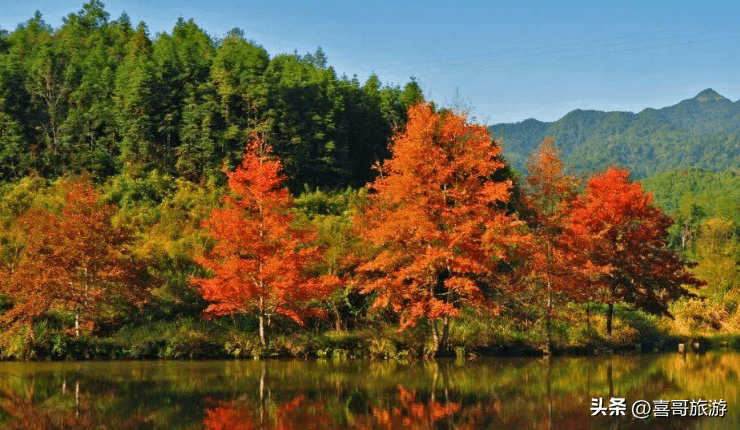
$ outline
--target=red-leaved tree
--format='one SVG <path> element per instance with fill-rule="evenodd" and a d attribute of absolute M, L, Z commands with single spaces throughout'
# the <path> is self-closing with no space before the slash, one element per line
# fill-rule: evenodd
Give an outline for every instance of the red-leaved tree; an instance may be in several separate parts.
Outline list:
<path fill-rule="evenodd" d="M 644 192 L 640 184 L 629 180 L 629 171 L 612 168 L 605 172 L 594 176 L 588 181 L 586 191 L 579 199 L 570 215 L 569 226 L 573 245 L 587 253 L 588 259 L 594 266 L 602 269 L 602 273 L 584 287 L 591 289 L 593 297 L 608 304 L 606 333 L 611 337 L 614 303 L 625 302 L 650 313 L 669 316 L 668 304 L 679 297 L 691 295 L 686 286 L 704 285 L 686 270 L 686 264 L 675 251 L 667 247 L 668 228 L 673 222 L 653 202 L 653 194 Z"/>
<path fill-rule="evenodd" d="M 375 307 L 391 306 L 401 317 L 401 329 L 414 325 L 422 319 L 429 320 L 437 354 L 447 348 L 450 318 L 459 315 L 462 305 L 493 307 L 487 292 L 491 291 L 499 265 L 508 260 L 513 245 L 519 238 L 517 231 L 520 223 L 505 209 L 510 197 L 511 180 L 495 179 L 505 166 L 499 157 L 501 148 L 491 137 L 484 126 L 469 124 L 464 116 L 446 112 L 437 113 L 429 105 L 421 104 L 409 109 L 407 128 L 393 137 L 391 148 L 392 157 L 383 164 L 379 176 L 372 185 L 369 206 L 360 223 L 364 229 L 362 236 L 380 249 L 375 257 L 358 268 L 365 286 L 364 292 L 376 294 Z"/>
<path fill-rule="evenodd" d="M 214 210 L 203 226 L 216 245 L 197 261 L 212 271 L 214 276 L 205 278 L 193 278 L 193 282 L 199 287 L 205 300 L 210 302 L 205 314 L 214 316 L 257 313 L 259 318 L 259 336 L 263 347 L 268 345 L 266 329 L 270 317 L 276 314 L 286 315 L 301 325 L 303 316 L 311 310 L 306 306 L 312 299 L 320 299 L 329 293 L 328 286 L 333 283 L 311 276 L 309 269 L 320 257 L 318 247 L 308 245 L 316 239 L 315 233 L 293 227 L 293 200 L 288 190 L 282 186 L 286 178 L 280 173 L 281 163 L 277 158 L 269 156 L 269 147 L 262 142 L 255 140 L 249 144 L 241 165 L 233 172 L 228 174 L 229 194 L 223 199 L 224 207 Z"/>
<path fill-rule="evenodd" d="M 522 283 L 535 288 L 535 298 L 544 297 L 547 342 L 546 349 L 547 354 L 552 348 L 552 319 L 557 296 L 574 296 L 576 284 L 574 277 L 578 271 L 577 267 L 584 268 L 579 263 L 577 250 L 571 247 L 566 237 L 568 231 L 565 226 L 577 194 L 578 181 L 566 172 L 559 157 L 560 153 L 551 138 L 546 138 L 528 160 L 529 173 L 524 183 L 522 201 L 524 209 L 523 214 L 532 233 L 527 255 L 527 264 L 522 267 L 524 274 L 521 278 Z"/>
<path fill-rule="evenodd" d="M 116 209 L 111 205 L 100 202 L 100 196 L 87 178 L 64 181 L 58 186 L 62 188 L 64 199 L 61 210 L 43 209 L 33 209 L 23 215 L 20 220 L 24 245 L 15 264 L 4 267 L 0 284 L 1 291 L 9 297 L 14 306 L 2 315 L 4 322 L 15 326 L 31 324 L 50 310 L 56 308 L 66 309 L 75 312 L 74 331 L 77 336 L 83 328 L 89 330 L 93 328 L 93 320 L 103 308 L 123 303 L 141 303 L 146 296 L 146 291 L 139 281 L 140 267 L 131 255 L 128 247 L 134 239 L 127 230 L 113 225 L 111 219 Z"/>

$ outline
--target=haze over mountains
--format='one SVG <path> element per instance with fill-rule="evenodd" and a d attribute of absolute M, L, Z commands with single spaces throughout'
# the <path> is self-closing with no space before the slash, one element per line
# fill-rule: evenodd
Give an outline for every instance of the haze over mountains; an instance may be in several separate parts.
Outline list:
<path fill-rule="evenodd" d="M 733 102 L 711 89 L 706 89 L 692 98 L 671 106 L 658 109 L 648 108 L 638 113 L 626 112 L 606 112 L 594 110 L 574 110 L 555 122 L 544 122 L 532 119 L 512 124 L 498 124 L 488 127 L 495 138 L 503 138 L 504 157 L 518 170 L 525 173 L 527 157 L 545 137 L 552 137 L 562 150 L 562 156 L 566 164 L 578 173 L 599 170 L 611 165 L 629 168 L 635 180 L 678 167 L 693 167 L 710 170 L 719 171 L 740 166 L 740 101 Z"/>

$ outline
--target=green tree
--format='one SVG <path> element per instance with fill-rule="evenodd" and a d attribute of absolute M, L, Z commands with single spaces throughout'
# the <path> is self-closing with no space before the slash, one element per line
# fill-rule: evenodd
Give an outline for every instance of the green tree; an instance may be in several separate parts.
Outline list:
<path fill-rule="evenodd" d="M 140 23 L 128 42 L 126 48 L 127 53 L 117 71 L 115 93 L 117 129 L 120 137 L 119 150 L 121 160 L 125 169 L 133 169 L 137 166 L 155 166 L 157 153 L 156 146 L 156 102 L 157 80 L 155 72 L 156 67 L 152 58 L 152 43 L 148 36 L 148 31 L 144 23 Z"/>
<path fill-rule="evenodd" d="M 223 119 L 222 142 L 223 147 L 218 151 L 219 157 L 225 157 L 229 167 L 234 167 L 242 157 L 244 150 L 243 142 L 249 139 L 253 132 L 267 139 L 272 126 L 269 115 L 269 88 L 266 76 L 269 59 L 267 52 L 261 47 L 244 39 L 242 30 L 234 29 L 222 40 L 216 52 L 211 70 L 211 78 L 219 111 Z"/>
<path fill-rule="evenodd" d="M 311 186 L 339 186 L 346 184 L 349 174 L 347 163 L 347 148 L 338 139 L 337 120 L 343 108 L 342 95 L 338 88 L 337 81 L 333 69 L 317 69 L 311 61 L 305 62 L 295 55 L 281 55 L 272 59 L 266 73 L 270 82 L 271 92 L 272 121 L 273 127 L 270 133 L 270 140 L 273 144 L 276 152 L 283 160 L 291 189 L 296 191 L 303 188 L 304 184 Z"/>

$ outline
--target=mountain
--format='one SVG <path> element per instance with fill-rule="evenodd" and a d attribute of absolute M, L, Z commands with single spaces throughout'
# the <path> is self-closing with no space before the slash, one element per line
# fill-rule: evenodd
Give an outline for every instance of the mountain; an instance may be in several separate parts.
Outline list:
<path fill-rule="evenodd" d="M 576 109 L 555 122 L 542 122 L 534 119 L 512 124 L 497 124 L 489 127 L 489 131 L 497 138 L 502 138 L 505 158 L 518 170 L 526 171 L 526 159 L 545 137 L 552 137 L 561 149 L 564 162 L 578 172 L 588 172 L 615 165 L 629 168 L 635 178 L 641 178 L 660 172 L 679 167 L 694 167 L 717 171 L 725 170 L 740 165 L 740 101 L 733 102 L 711 89 L 706 89 L 690 99 L 682 101 L 675 105 L 658 109 L 648 108 L 636 114 L 631 112 L 609 112 Z"/>

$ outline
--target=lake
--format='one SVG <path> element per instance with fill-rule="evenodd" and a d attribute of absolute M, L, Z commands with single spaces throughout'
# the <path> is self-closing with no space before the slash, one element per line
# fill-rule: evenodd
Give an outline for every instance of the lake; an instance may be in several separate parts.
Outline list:
<path fill-rule="evenodd" d="M 80 429 L 84 428 L 117 429 L 321 429 L 328 428 L 397 429 L 733 429 L 740 428 L 740 353 L 712 350 L 703 354 L 624 355 L 591 357 L 521 358 L 490 358 L 462 361 L 282 361 L 129 361 L 98 362 L 0 362 L 0 429 Z"/>

